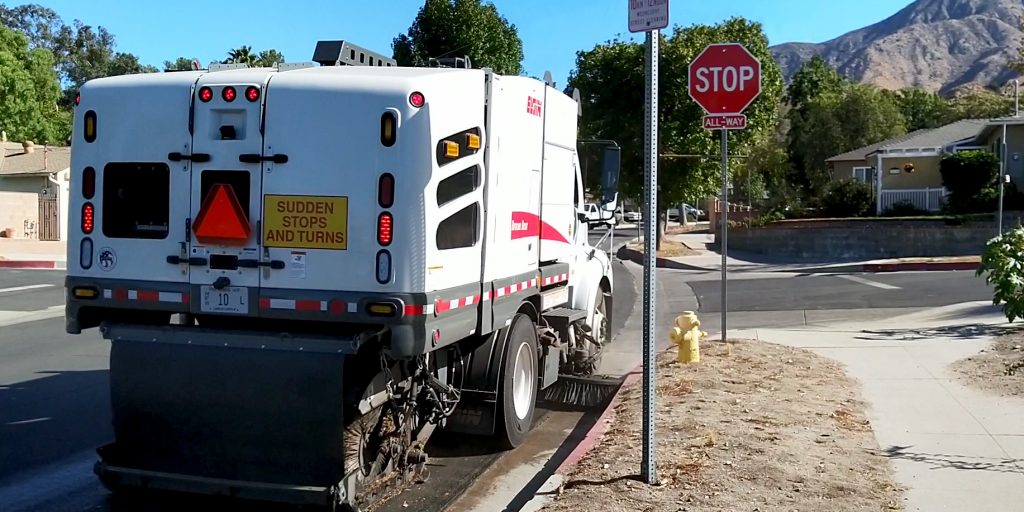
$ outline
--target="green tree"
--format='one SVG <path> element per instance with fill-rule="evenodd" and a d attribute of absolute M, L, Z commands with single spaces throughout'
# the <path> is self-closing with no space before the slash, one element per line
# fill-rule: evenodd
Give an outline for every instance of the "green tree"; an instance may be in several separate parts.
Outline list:
<path fill-rule="evenodd" d="M 831 125 L 831 121 L 820 118 L 820 111 L 812 113 L 812 108 L 820 108 L 822 102 L 841 94 L 848 85 L 848 81 L 816 54 L 797 71 L 787 89 L 785 99 L 789 108 L 785 118 L 789 124 L 786 141 L 790 164 L 787 182 L 799 192 L 808 195 L 816 195 L 822 182 L 821 177 L 816 174 L 821 170 L 815 163 L 824 160 L 818 155 L 812 155 L 816 146 L 826 145 L 835 141 L 809 141 L 806 133 L 816 126 L 820 132 L 822 124 Z"/>
<path fill-rule="evenodd" d="M 943 159 L 940 164 L 940 171 L 944 185 L 949 191 L 948 208 L 955 213 L 976 213 L 991 212 L 994 208 L 998 193 L 997 180 L 999 173 L 999 161 L 997 156 L 988 151 L 977 150 L 960 152 Z"/>
<path fill-rule="evenodd" d="M 659 84 L 659 146 L 663 157 L 659 163 L 659 202 L 664 206 L 682 203 L 699 204 L 704 198 L 716 195 L 720 186 L 719 134 L 702 128 L 703 109 L 688 97 L 688 65 L 709 43 L 740 42 L 762 61 L 762 94 L 747 110 L 748 130 L 730 133 L 730 153 L 743 153 L 776 128 L 777 110 L 783 89 L 781 71 L 769 52 L 767 39 L 760 24 L 740 18 L 733 18 L 717 25 L 697 25 L 685 28 L 675 27 L 666 37 L 662 35 Z M 570 75 L 569 86 L 580 90 L 583 114 L 581 125 L 582 138 L 615 139 L 622 148 L 622 171 L 620 186 L 625 197 L 643 197 L 643 159 L 644 49 L 643 44 L 615 39 L 577 53 L 576 69 Z M 697 155 L 697 157 L 673 157 L 667 155 Z M 733 165 L 734 174 L 739 166 Z"/>
<path fill-rule="evenodd" d="M 275 49 L 260 51 L 255 60 L 258 67 L 274 67 L 276 64 L 285 62 L 285 58 L 283 54 Z"/>
<path fill-rule="evenodd" d="M 224 63 L 245 64 L 251 67 L 255 67 L 257 56 L 252 51 L 252 47 L 243 45 L 228 52 L 228 58 Z"/>
<path fill-rule="evenodd" d="M 30 49 L 28 38 L 20 33 L 5 27 L 0 27 L 0 125 L 15 140 L 32 140 L 44 143 L 63 143 L 70 134 L 70 114 L 59 109 L 60 88 L 54 68 L 53 57 L 49 50 L 39 47 Z"/>
<path fill-rule="evenodd" d="M 832 156 L 907 133 L 906 128 L 894 95 L 869 85 L 853 84 L 847 86 L 840 92 L 829 92 L 812 99 L 806 104 L 798 122 L 794 121 L 789 134 L 791 159 L 794 152 L 799 152 L 799 161 L 804 167 L 794 169 L 789 178 L 801 187 L 805 195 L 810 198 L 820 198 L 830 180 L 827 170 L 826 159 Z"/>
<path fill-rule="evenodd" d="M 1014 114 L 1014 101 L 1012 97 L 988 90 L 980 90 L 958 96 L 951 101 L 951 106 L 953 113 L 950 122 L 960 119 L 983 119 L 1003 117 Z"/>
<path fill-rule="evenodd" d="M 428 64 L 429 59 L 450 56 L 469 56 L 475 67 L 487 67 L 505 75 L 520 75 L 522 71 L 523 50 L 516 26 L 504 18 L 492 3 L 483 4 L 481 0 L 426 0 L 406 34 L 400 34 L 392 41 L 393 57 L 401 66 L 423 66 Z"/>
<path fill-rule="evenodd" d="M 185 57 L 179 57 L 173 61 L 164 61 L 163 66 L 164 71 L 187 71 L 192 70 L 192 63 L 194 59 Z"/>
<path fill-rule="evenodd" d="M 22 33 L 28 38 L 30 48 L 45 48 L 55 52 L 57 45 L 57 41 L 65 24 L 54 10 L 35 4 L 26 4 L 9 8 L 0 2 L 0 25 Z"/>
<path fill-rule="evenodd" d="M 901 112 L 906 122 L 908 131 L 935 128 L 954 121 L 955 113 L 953 108 L 949 101 L 938 94 L 915 88 L 906 88 L 896 92 L 896 98 Z"/>

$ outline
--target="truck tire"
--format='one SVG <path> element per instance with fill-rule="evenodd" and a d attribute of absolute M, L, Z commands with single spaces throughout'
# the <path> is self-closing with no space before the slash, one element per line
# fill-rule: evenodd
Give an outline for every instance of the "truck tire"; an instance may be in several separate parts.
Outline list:
<path fill-rule="evenodd" d="M 531 429 L 534 416 L 538 385 L 538 357 L 536 329 L 531 319 L 523 314 L 517 314 L 511 325 L 503 365 L 502 377 L 499 394 L 500 398 L 500 419 L 497 426 L 497 441 L 503 448 L 512 449 L 522 443 Z"/>

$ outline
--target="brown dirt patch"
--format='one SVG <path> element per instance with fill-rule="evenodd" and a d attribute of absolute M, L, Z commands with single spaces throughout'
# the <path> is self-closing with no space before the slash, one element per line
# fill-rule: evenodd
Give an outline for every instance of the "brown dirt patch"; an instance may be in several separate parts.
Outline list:
<path fill-rule="evenodd" d="M 738 342 L 731 347 L 716 342 L 704 345 L 700 364 L 680 366 L 674 362 L 674 353 L 661 353 L 658 366 L 657 453 L 659 485 L 649 486 L 640 481 L 642 396 L 639 385 L 624 390 L 613 423 L 599 445 L 572 469 L 555 500 L 544 509 L 551 511 L 807 511 L 899 511 L 902 503 L 886 458 L 880 453 L 858 396 L 858 384 L 846 376 L 840 364 L 803 350 L 761 342 Z"/>
<path fill-rule="evenodd" d="M 657 257 L 666 258 L 687 256 L 699 254 L 698 252 L 681 243 L 667 240 L 663 240 L 661 245 L 662 249 L 657 252 Z M 644 254 L 644 242 L 634 242 L 629 244 L 629 248 Z"/>
<path fill-rule="evenodd" d="M 955 362 L 952 367 L 959 381 L 966 386 L 1005 397 L 1024 397 L 1024 332 L 1017 332 L 998 337 L 993 344 L 977 355 Z"/>
<path fill-rule="evenodd" d="M 668 227 L 666 230 L 666 234 L 680 234 L 693 232 L 698 231 L 707 231 L 709 226 L 705 223 L 700 225 L 695 224 L 691 224 L 687 226 L 680 226 L 682 225 Z"/>

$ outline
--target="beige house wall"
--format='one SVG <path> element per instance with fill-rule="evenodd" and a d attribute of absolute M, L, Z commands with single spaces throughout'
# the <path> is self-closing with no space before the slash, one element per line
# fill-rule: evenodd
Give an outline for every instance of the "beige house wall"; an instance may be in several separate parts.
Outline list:
<path fill-rule="evenodd" d="M 941 156 L 933 157 L 919 157 L 909 158 L 903 157 L 883 158 L 882 165 L 883 172 L 882 185 L 883 190 L 900 189 L 912 189 L 939 188 L 943 187 L 940 169 Z M 906 163 L 912 163 L 915 169 L 911 174 L 906 172 L 902 169 Z M 890 169 L 895 167 L 900 169 L 898 174 L 891 174 Z"/>
<path fill-rule="evenodd" d="M 38 231 L 38 213 L 39 209 L 38 196 L 37 192 L 14 192 L 0 191 L 0 231 L 9 228 L 14 230 L 13 234 L 14 238 L 26 238 L 26 220 Z"/>

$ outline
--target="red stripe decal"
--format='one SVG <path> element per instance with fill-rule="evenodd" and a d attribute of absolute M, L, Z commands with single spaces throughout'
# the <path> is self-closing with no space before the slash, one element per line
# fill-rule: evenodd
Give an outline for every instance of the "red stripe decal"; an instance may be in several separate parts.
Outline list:
<path fill-rule="evenodd" d="M 331 314 L 340 315 L 346 313 L 347 309 L 347 302 L 337 299 L 329 301 L 329 310 Z"/>
<path fill-rule="evenodd" d="M 424 314 L 424 310 L 423 306 L 411 305 L 406 305 L 404 309 L 404 314 L 411 316 L 422 315 Z"/>
<path fill-rule="evenodd" d="M 122 288 L 116 288 L 113 293 L 113 298 L 118 301 L 126 301 L 128 297 L 127 290 Z"/>
<path fill-rule="evenodd" d="M 271 307 L 271 301 L 269 298 L 261 297 L 259 302 L 261 310 L 262 309 L 270 309 Z"/>
<path fill-rule="evenodd" d="M 143 301 L 151 302 L 155 302 L 159 301 L 159 292 L 155 291 L 147 290 L 141 290 L 137 292 L 138 300 Z"/>
<path fill-rule="evenodd" d="M 321 311 L 321 302 L 318 300 L 296 300 L 296 304 L 295 309 L 299 311 Z"/>
<path fill-rule="evenodd" d="M 182 293 L 181 296 L 181 300 L 183 304 L 190 304 L 190 295 L 187 293 Z"/>
<path fill-rule="evenodd" d="M 538 237 L 542 240 L 547 240 L 564 243 L 569 243 L 565 236 L 556 228 L 540 219 L 537 215 L 527 212 L 521 212 L 513 211 L 511 217 L 511 239 L 514 240 L 524 238 Z"/>

